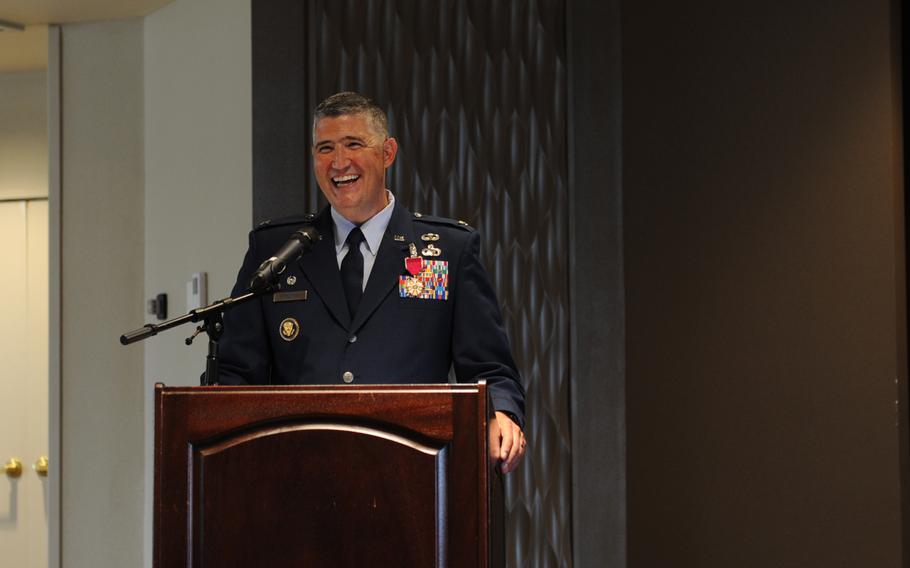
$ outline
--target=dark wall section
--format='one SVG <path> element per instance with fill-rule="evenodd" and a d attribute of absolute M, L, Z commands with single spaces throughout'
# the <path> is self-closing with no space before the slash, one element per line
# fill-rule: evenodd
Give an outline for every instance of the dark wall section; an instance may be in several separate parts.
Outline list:
<path fill-rule="evenodd" d="M 253 226 L 264 220 L 313 210 L 316 204 L 305 202 L 303 187 L 308 174 L 309 146 L 309 131 L 306 124 L 310 103 L 306 96 L 302 72 L 306 58 L 306 46 L 304 28 L 304 3 L 293 0 L 253 1 L 251 7 L 252 31 L 253 167 Z"/>
<path fill-rule="evenodd" d="M 892 68 L 896 63 L 889 0 L 739 4 L 717 1 L 665 2 L 623 4 L 623 143 L 627 325 L 629 566 L 718 567 L 901 567 L 900 442 L 896 399 L 906 376 L 902 195 L 898 152 L 900 114 Z"/>
<path fill-rule="evenodd" d="M 907 163 L 910 163 L 910 146 L 906 142 L 907 133 L 910 132 L 910 115 L 906 112 L 908 97 L 907 85 L 910 74 L 905 69 L 910 51 L 910 42 L 906 39 L 910 30 L 910 12 L 902 7 L 902 0 L 891 0 L 892 10 L 892 34 L 891 39 L 895 52 L 901 55 L 893 61 L 892 70 L 895 78 L 894 88 L 901 103 L 900 113 L 902 129 L 895 141 L 895 152 L 900 154 L 903 161 L 899 173 L 901 177 L 903 189 L 902 200 L 904 227 L 903 255 L 906 260 L 910 246 L 910 229 L 907 225 L 906 219 L 910 218 L 910 203 L 906 198 L 910 184 L 905 171 Z M 907 477 L 910 470 L 910 452 L 901 452 L 903 531 L 903 557 L 906 561 L 910 560 L 910 484 Z M 901 410 L 898 418 L 902 423 L 900 445 L 905 448 L 910 448 L 910 398 L 907 381 L 901 384 L 899 403 Z M 905 264 L 904 279 L 905 296 L 903 297 L 905 321 L 910 321 L 910 289 L 907 285 L 910 265 Z M 904 333 L 904 343 L 909 346 L 906 327 Z"/>
<path fill-rule="evenodd" d="M 596 2 L 572 2 L 568 4 L 570 111 L 570 191 L 572 206 L 570 256 L 572 355 L 573 554 L 576 566 L 616 568 L 626 567 L 625 349 L 622 212 L 622 97 L 621 40 L 619 0 L 600 0 Z"/>

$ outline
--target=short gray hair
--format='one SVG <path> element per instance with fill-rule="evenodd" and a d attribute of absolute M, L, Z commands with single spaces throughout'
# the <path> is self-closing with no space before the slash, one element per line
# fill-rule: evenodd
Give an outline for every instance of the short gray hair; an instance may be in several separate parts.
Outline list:
<path fill-rule="evenodd" d="M 315 133 L 316 125 L 322 118 L 361 114 L 366 114 L 372 126 L 385 137 L 388 137 L 388 119 L 384 110 L 368 97 L 356 92 L 347 91 L 334 94 L 326 98 L 315 108 L 313 116 L 313 140 L 315 144 Z"/>

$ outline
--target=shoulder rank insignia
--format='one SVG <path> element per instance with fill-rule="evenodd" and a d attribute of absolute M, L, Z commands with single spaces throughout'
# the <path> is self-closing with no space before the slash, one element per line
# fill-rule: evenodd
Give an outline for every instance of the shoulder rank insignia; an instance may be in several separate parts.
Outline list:
<path fill-rule="evenodd" d="M 472 231 L 474 230 L 466 221 L 417 213 L 413 213 L 414 220 L 422 224 L 432 224 L 457 228 L 461 230 Z M 421 239 L 425 242 L 431 242 L 437 240 L 432 238 L 438 234 L 429 232 L 421 235 Z"/>
<path fill-rule="evenodd" d="M 296 215 L 273 219 L 267 219 L 262 221 L 256 226 L 254 230 L 258 230 L 289 225 L 297 225 L 301 224 L 312 223 L 316 218 L 315 214 L 310 213 L 302 215 Z"/>

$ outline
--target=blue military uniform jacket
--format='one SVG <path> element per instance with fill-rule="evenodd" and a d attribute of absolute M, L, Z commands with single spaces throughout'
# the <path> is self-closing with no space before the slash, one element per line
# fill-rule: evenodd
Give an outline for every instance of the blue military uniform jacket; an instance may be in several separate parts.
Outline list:
<path fill-rule="evenodd" d="M 349 315 L 336 256 L 331 216 L 327 207 L 317 216 L 305 216 L 261 225 L 250 233 L 248 250 L 232 294 L 245 292 L 257 267 L 286 242 L 292 233 L 306 223 L 314 224 L 322 237 L 310 252 L 280 274 L 281 292 L 244 304 L 225 314 L 225 331 L 220 343 L 220 383 L 225 384 L 308 384 L 445 383 L 452 366 L 459 382 L 486 379 L 495 410 L 511 413 L 523 427 L 525 395 L 511 354 L 495 294 L 479 258 L 479 235 L 465 224 L 447 219 L 412 214 L 396 203 L 355 317 Z M 412 275 L 406 268 L 405 259 L 411 256 L 410 245 L 414 244 L 424 269 Z M 437 257 L 420 254 L 430 244 L 440 251 Z M 416 278 L 425 285 L 422 293 L 412 287 Z M 424 241 L 422 235 L 438 235 L 438 241 Z"/>

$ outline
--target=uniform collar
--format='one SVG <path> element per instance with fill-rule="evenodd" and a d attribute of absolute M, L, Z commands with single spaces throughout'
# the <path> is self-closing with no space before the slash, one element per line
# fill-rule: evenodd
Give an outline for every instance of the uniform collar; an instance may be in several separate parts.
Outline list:
<path fill-rule="evenodd" d="M 380 244 L 391 219 L 395 204 L 395 197 L 390 191 L 386 190 L 389 200 L 388 204 L 379 212 L 359 226 L 364 236 L 368 251 L 375 257 L 378 252 Z M 336 255 L 340 253 L 345 244 L 348 235 L 357 225 L 345 218 L 333 208 L 330 208 L 334 229 L 335 249 Z"/>
<path fill-rule="evenodd" d="M 404 260 L 408 255 L 409 243 L 416 243 L 413 216 L 400 204 L 393 204 L 381 213 L 388 211 L 389 215 L 385 230 L 376 249 L 378 253 L 355 318 L 352 322 L 348 311 L 337 263 L 335 243 L 329 242 L 328 235 L 338 238 L 337 229 L 332 227 L 333 221 L 330 207 L 325 207 L 316 218 L 315 223 L 320 234 L 324 236 L 309 255 L 304 255 L 299 261 L 301 268 L 340 325 L 354 334 L 398 283 L 398 279 L 405 269 Z M 352 224 L 343 233 L 345 239 L 352 228 Z"/>

